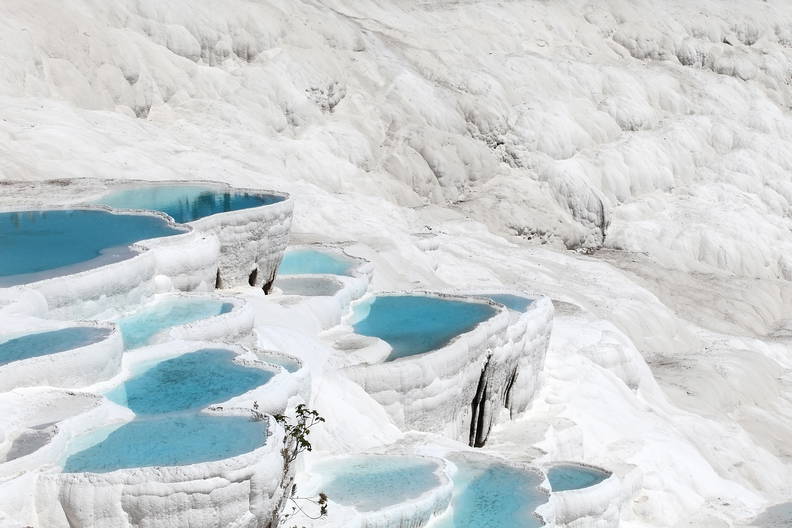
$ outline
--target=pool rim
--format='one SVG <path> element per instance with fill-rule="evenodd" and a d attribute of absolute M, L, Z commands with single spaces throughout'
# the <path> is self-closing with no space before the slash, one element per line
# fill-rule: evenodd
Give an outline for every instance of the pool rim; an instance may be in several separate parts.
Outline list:
<path fill-rule="evenodd" d="M 156 210 L 110 207 L 120 211 L 146 211 L 160 214 L 170 219 L 178 226 L 193 226 L 209 218 L 216 218 L 231 214 L 237 214 L 243 211 L 256 210 L 278 205 L 287 202 L 292 202 L 293 198 L 290 193 L 266 189 L 257 189 L 245 187 L 236 187 L 229 183 L 213 180 L 171 180 L 109 179 L 86 179 L 86 181 L 98 182 L 104 186 L 103 191 L 92 199 L 97 200 L 116 192 L 135 189 L 137 187 L 200 186 L 215 187 L 230 191 L 255 195 L 259 197 L 275 197 L 280 199 L 275 202 L 236 210 L 215 213 L 184 223 L 176 223 L 174 219 L 165 213 Z M 101 204 L 79 201 L 79 205 L 109 207 Z"/>
<path fill-rule="evenodd" d="M 125 246 L 113 246 L 101 249 L 104 251 L 116 247 L 124 247 L 130 250 L 130 256 L 116 261 L 108 262 L 70 273 L 61 274 L 41 279 L 5 286 L 0 285 L 0 289 L 10 290 L 14 288 L 23 288 L 46 283 L 48 281 L 84 275 L 120 263 L 132 261 L 155 248 L 157 242 L 166 239 L 170 241 L 177 240 L 185 240 L 197 232 L 193 226 L 185 224 L 177 224 L 169 215 L 156 211 L 131 209 L 127 210 L 121 210 L 101 205 L 49 205 L 38 207 L 31 206 L 13 207 L 5 207 L 0 204 L 0 213 L 63 211 L 96 211 L 125 216 L 146 216 L 158 218 L 164 222 L 166 226 L 181 232 L 159 237 L 142 239 Z M 99 256 L 70 265 L 51 269 L 39 273 L 44 273 L 62 268 L 81 265 L 102 258 Z M 17 274 L 4 277 L 11 277 L 26 274 Z"/>
<path fill-rule="evenodd" d="M 293 274 L 285 273 L 281 274 L 279 270 L 277 274 L 287 277 L 307 275 L 318 276 L 351 277 L 371 276 L 374 270 L 374 266 L 372 262 L 365 258 L 351 255 L 346 251 L 346 243 L 312 242 L 292 245 L 287 246 L 283 256 L 285 258 L 286 254 L 291 250 L 312 250 L 320 252 L 333 253 L 341 254 L 346 259 L 350 261 L 349 275 L 343 275 L 327 273 Z"/>
<path fill-rule="evenodd" d="M 491 322 L 500 315 L 509 316 L 509 310 L 506 306 L 488 299 L 470 297 L 466 297 L 455 292 L 450 292 L 423 290 L 368 292 L 351 304 L 348 312 L 342 320 L 342 324 L 350 327 L 352 334 L 360 336 L 354 329 L 354 325 L 366 318 L 355 320 L 354 310 L 357 305 L 367 302 L 370 298 L 383 296 L 394 297 L 416 297 L 421 296 L 438 298 L 446 300 L 466 302 L 472 304 L 485 304 L 496 309 L 491 315 L 477 323 L 467 331 L 457 334 L 439 347 L 424 352 L 401 357 L 389 361 L 385 360 L 377 363 L 364 365 L 349 365 L 344 368 L 363 367 L 371 367 L 375 365 L 388 365 L 407 360 L 417 359 L 441 352 L 466 336 L 477 332 L 485 325 Z M 391 345 L 384 340 L 376 336 L 366 336 L 373 337 L 385 343 L 392 350 Z"/>
<path fill-rule="evenodd" d="M 556 460 L 541 464 L 541 470 L 544 474 L 547 481 L 548 488 L 552 494 L 574 493 L 592 489 L 604 483 L 615 476 L 614 472 L 604 468 L 592 464 L 574 461 L 562 460 Z M 601 481 L 586 487 L 566 490 L 553 491 L 549 481 L 549 470 L 557 466 L 575 466 L 591 470 L 606 475 Z"/>
<path fill-rule="evenodd" d="M 443 493 L 449 487 L 448 502 L 442 511 L 447 510 L 451 502 L 453 491 L 453 478 L 449 471 L 449 461 L 442 457 L 431 455 L 426 455 L 414 453 L 357 453 L 327 456 L 313 462 L 307 471 L 312 478 L 311 487 L 322 488 L 326 482 L 315 469 L 319 464 L 341 461 L 345 459 L 364 457 L 399 457 L 426 460 L 433 463 L 435 467 L 432 472 L 438 479 L 437 485 L 422 492 L 416 497 L 407 501 L 394 503 L 384 508 L 368 511 L 362 511 L 353 506 L 346 505 L 333 501 L 332 495 L 327 495 L 330 501 L 344 508 L 350 508 L 363 518 L 367 519 L 375 516 L 386 517 L 392 512 L 397 511 L 406 504 L 413 505 L 426 502 L 430 502 L 437 492 Z M 315 484 L 312 479 L 318 479 L 319 485 Z M 432 518 L 436 517 L 438 513 L 433 513 Z"/>

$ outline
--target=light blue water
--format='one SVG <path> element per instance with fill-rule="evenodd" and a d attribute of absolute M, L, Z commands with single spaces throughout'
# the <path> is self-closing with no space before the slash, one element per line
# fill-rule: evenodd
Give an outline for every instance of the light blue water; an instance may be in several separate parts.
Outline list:
<path fill-rule="evenodd" d="M 355 507 L 358 511 L 374 511 L 418 497 L 425 492 L 439 485 L 440 481 L 434 473 L 438 465 L 434 462 L 414 457 L 398 456 L 371 455 L 340 459 L 320 464 L 316 471 L 329 476 L 322 490 L 335 502 L 347 506 Z"/>
<path fill-rule="evenodd" d="M 458 458 L 451 458 L 459 469 L 453 478 L 454 490 L 450 511 L 431 525 L 431 528 L 537 528 L 543 526 L 542 522 L 533 512 L 549 498 L 538 489 L 543 479 L 537 474 L 526 471 L 498 462 Z"/>
<path fill-rule="evenodd" d="M 139 415 L 149 415 L 201 409 L 211 404 L 224 401 L 264 384 L 273 377 L 274 372 L 243 366 L 233 361 L 234 353 L 223 349 L 203 349 L 163 361 L 142 372 L 110 391 L 106 396 L 111 400 L 126 406 Z"/>
<path fill-rule="evenodd" d="M 127 247 L 137 241 L 182 233 L 182 229 L 172 227 L 162 218 L 149 215 L 113 214 L 105 211 L 87 210 L 51 210 L 47 211 L 0 212 L 0 286 L 10 286 L 47 278 L 129 258 L 134 254 Z M 67 268 L 101 257 L 100 261 L 76 269 Z"/>
<path fill-rule="evenodd" d="M 71 455 L 65 462 L 64 472 L 108 472 L 123 468 L 184 465 L 225 459 L 252 451 L 266 443 L 266 422 L 255 422 L 243 417 L 226 417 L 195 414 L 184 414 L 129 422 L 112 432 L 107 438 L 95 445 Z"/>
<path fill-rule="evenodd" d="M 484 299 L 489 299 L 497 303 L 499 303 L 505 306 L 512 311 L 525 312 L 529 306 L 533 303 L 533 299 L 521 296 L 510 294 L 483 294 L 481 295 L 474 295 L 474 297 Z"/>
<path fill-rule="evenodd" d="M 311 249 L 296 249 L 286 251 L 279 268 L 278 273 L 282 275 L 289 274 L 324 274 L 349 275 L 355 263 L 350 259 L 330 252 Z"/>
<path fill-rule="evenodd" d="M 610 472 L 589 467 L 573 464 L 560 464 L 551 467 L 547 473 L 548 478 L 552 491 L 556 492 L 580 489 L 592 486 L 601 482 L 610 476 Z"/>
<path fill-rule="evenodd" d="M 443 346 L 456 336 L 471 330 L 479 323 L 493 316 L 496 312 L 495 308 L 486 304 L 465 302 L 421 295 L 401 295 L 397 296 L 379 296 L 375 298 L 366 317 L 353 325 L 356 333 L 363 335 L 377 337 L 389 343 L 393 349 L 387 361 L 427 352 Z"/>
<path fill-rule="evenodd" d="M 190 222 L 214 214 L 268 205 L 284 200 L 279 196 L 222 190 L 211 186 L 174 184 L 172 185 L 143 185 L 137 188 L 122 190 L 111 193 L 99 199 L 95 203 L 121 209 L 141 209 L 159 211 L 169 215 L 178 223 Z"/>
<path fill-rule="evenodd" d="M 123 336 L 126 349 L 131 349 L 146 345 L 154 335 L 168 328 L 189 323 L 230 312 L 233 308 L 233 304 L 211 299 L 200 299 L 179 298 L 162 301 L 117 321 Z"/>
<path fill-rule="evenodd" d="M 29 334 L 0 343 L 0 366 L 14 361 L 52 354 L 84 346 L 104 340 L 110 335 L 111 330 L 106 328 L 86 327 L 72 327 L 52 331 Z"/>

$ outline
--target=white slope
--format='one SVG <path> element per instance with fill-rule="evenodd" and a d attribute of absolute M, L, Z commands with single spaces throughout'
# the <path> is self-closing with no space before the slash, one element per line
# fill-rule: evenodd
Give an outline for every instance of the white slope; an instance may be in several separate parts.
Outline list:
<path fill-rule="evenodd" d="M 607 0 L 422 2 L 410 0 L 306 1 L 106 0 L 4 0 L 0 5 L 0 180 L 74 177 L 217 180 L 290 192 L 296 199 L 293 230 L 327 240 L 356 241 L 355 251 L 376 263 L 375 289 L 505 286 L 522 288 L 582 306 L 582 312 L 559 315 L 542 392 L 524 420 L 498 430 L 492 447 L 516 456 L 566 457 L 603 465 L 622 463 L 640 466 L 644 479 L 628 514 L 635 526 L 730 526 L 792 496 L 789 349 L 792 265 L 792 122 L 790 115 L 792 56 L 792 6 L 782 0 Z M 603 243 L 610 250 L 587 257 L 564 248 L 593 248 Z M 341 382 L 323 387 L 328 397 L 348 391 Z M 393 437 L 388 425 L 377 438 Z"/>

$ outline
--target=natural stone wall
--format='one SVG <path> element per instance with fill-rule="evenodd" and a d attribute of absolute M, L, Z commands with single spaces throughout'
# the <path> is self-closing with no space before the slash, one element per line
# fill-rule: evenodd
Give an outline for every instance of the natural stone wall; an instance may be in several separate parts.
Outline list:
<path fill-rule="evenodd" d="M 400 428 L 441 433 L 476 446 L 483 445 L 501 410 L 506 406 L 514 414 L 523 411 L 532 397 L 536 387 L 536 381 L 544 362 L 552 321 L 552 302 L 540 297 L 523 313 L 512 312 L 501 306 L 496 314 L 470 331 L 459 336 L 447 345 L 434 351 L 390 362 L 346 367 L 343 371 L 361 386 L 386 409 Z M 487 302 L 466 297 L 468 302 Z"/>

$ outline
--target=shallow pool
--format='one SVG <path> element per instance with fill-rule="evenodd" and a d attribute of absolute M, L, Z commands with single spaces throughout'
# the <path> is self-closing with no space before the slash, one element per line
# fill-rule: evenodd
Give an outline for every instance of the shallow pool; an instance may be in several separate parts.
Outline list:
<path fill-rule="evenodd" d="M 182 233 L 183 229 L 172 226 L 163 218 L 151 215 L 129 214 L 114 214 L 106 211 L 92 210 L 49 210 L 45 211 L 0 212 L 0 288 L 77 272 L 129 258 L 135 254 L 127 246 L 139 241 Z"/>
<path fill-rule="evenodd" d="M 354 260 L 335 253 L 313 249 L 293 249 L 287 251 L 284 256 L 279 268 L 278 273 L 282 275 L 291 274 L 324 274 L 349 275 L 354 265 Z"/>
<path fill-rule="evenodd" d="M 185 223 L 218 213 L 233 211 L 268 205 L 282 201 L 283 197 L 273 195 L 225 190 L 219 187 L 200 185 L 159 185 L 153 184 L 112 192 L 99 199 L 95 203 L 121 209 L 139 209 L 159 211 L 169 215 L 178 223 Z"/>
<path fill-rule="evenodd" d="M 331 277 L 280 277 L 275 281 L 275 286 L 285 295 L 308 296 L 332 296 L 342 289 L 342 284 Z"/>
<path fill-rule="evenodd" d="M 69 456 L 64 465 L 64 472 L 108 472 L 123 468 L 184 465 L 225 459 L 252 451 L 266 443 L 267 434 L 265 422 L 255 422 L 243 417 L 210 416 L 198 414 L 186 414 L 132 421 L 111 432 L 106 438 L 94 445 Z"/>
<path fill-rule="evenodd" d="M 510 294 L 480 294 L 473 297 L 484 299 L 489 299 L 505 306 L 512 311 L 521 312 L 525 312 L 529 306 L 533 303 L 533 299 L 521 296 Z"/>
<path fill-rule="evenodd" d="M 146 307 L 135 313 L 122 318 L 117 321 L 123 336 L 125 347 L 129 349 L 136 348 L 147 344 L 154 335 L 168 328 L 189 323 L 230 312 L 233 308 L 233 304 L 214 299 L 175 298 L 162 301 Z"/>
<path fill-rule="evenodd" d="M 15 361 L 57 353 L 99 342 L 107 338 L 112 333 L 111 329 L 94 327 L 71 327 L 52 331 L 33 333 L 5 341 L 0 344 L 0 366 Z"/>
<path fill-rule="evenodd" d="M 203 349 L 157 363 L 123 383 L 106 394 L 109 399 L 127 407 L 139 415 L 149 415 L 200 409 L 212 404 L 224 401 L 264 384 L 274 376 L 274 372 L 241 365 L 233 361 L 235 353 L 224 349 Z"/>
<path fill-rule="evenodd" d="M 605 480 L 610 476 L 609 472 L 595 468 L 576 464 L 560 464 L 551 467 L 547 472 L 548 478 L 552 491 L 556 492 L 580 489 L 595 485 Z"/>
<path fill-rule="evenodd" d="M 548 496 L 540 491 L 542 478 L 539 474 L 527 471 L 494 460 L 450 457 L 459 470 L 453 477 L 454 491 L 451 505 L 448 512 L 431 525 L 431 528 L 537 528 L 543 526 L 542 522 L 534 513 L 537 508 L 548 500 Z"/>
<path fill-rule="evenodd" d="M 471 330 L 479 323 L 491 317 L 496 313 L 496 309 L 489 305 L 422 295 L 396 295 L 392 296 L 378 296 L 367 306 L 368 314 L 361 320 L 353 325 L 356 333 L 379 338 L 385 341 L 393 348 L 386 361 L 423 353 L 442 347 L 455 337 Z"/>
<path fill-rule="evenodd" d="M 375 511 L 413 499 L 441 484 L 440 480 L 434 472 L 439 468 L 436 462 L 418 457 L 374 455 L 338 459 L 319 464 L 316 469 L 320 474 L 327 476 L 322 489 L 334 502 L 355 508 L 359 511 Z"/>

